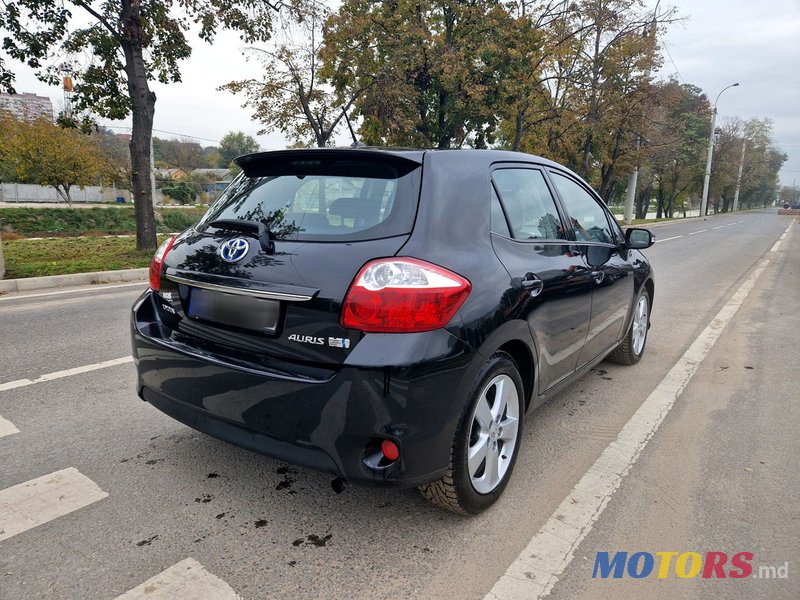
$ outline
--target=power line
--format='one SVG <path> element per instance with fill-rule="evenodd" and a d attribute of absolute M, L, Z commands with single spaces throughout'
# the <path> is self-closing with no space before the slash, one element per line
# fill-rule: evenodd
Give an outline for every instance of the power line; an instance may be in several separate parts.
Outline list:
<path fill-rule="evenodd" d="M 206 141 L 218 144 L 221 142 L 216 140 L 193 135 L 186 134 L 167 131 L 153 128 L 152 131 L 166 134 L 171 135 L 199 140 Z M 132 130 L 132 128 L 128 126 L 117 126 L 105 125 L 103 126 L 112 129 L 128 130 Z"/>
<path fill-rule="evenodd" d="M 680 81 L 684 84 L 686 83 L 679 70 L 672 57 L 670 53 L 667 45 L 664 41 L 662 36 L 657 33 L 658 38 L 662 45 L 669 59 L 677 74 Z"/>

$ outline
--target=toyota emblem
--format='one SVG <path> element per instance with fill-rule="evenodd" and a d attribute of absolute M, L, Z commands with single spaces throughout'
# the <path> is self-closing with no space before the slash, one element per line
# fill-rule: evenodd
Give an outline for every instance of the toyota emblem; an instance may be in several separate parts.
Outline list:
<path fill-rule="evenodd" d="M 249 242 L 242 238 L 236 238 L 227 241 L 220 246 L 219 251 L 219 256 L 225 261 L 231 263 L 238 262 L 246 256 L 249 250 Z"/>

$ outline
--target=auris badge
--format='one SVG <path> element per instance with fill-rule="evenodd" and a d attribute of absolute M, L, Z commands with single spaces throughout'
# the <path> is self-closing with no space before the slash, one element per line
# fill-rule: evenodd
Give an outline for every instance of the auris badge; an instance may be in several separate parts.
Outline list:
<path fill-rule="evenodd" d="M 218 252 L 220 257 L 225 261 L 231 263 L 237 262 L 246 256 L 249 250 L 249 242 L 242 238 L 236 238 L 227 241 L 221 245 Z"/>
<path fill-rule="evenodd" d="M 321 337 L 310 336 L 304 335 L 292 334 L 288 336 L 288 341 L 317 345 L 325 345 L 326 339 Z M 327 340 L 327 346 L 346 349 L 350 349 L 350 340 L 345 338 L 339 338 L 329 337 Z"/>

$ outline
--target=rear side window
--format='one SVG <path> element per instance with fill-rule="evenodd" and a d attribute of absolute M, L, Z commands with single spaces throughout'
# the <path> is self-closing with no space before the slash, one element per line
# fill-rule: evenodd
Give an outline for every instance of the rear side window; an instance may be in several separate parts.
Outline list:
<path fill-rule="evenodd" d="M 511 235 L 508 224 L 498 197 L 496 191 L 492 187 L 491 224 L 491 232 L 507 237 L 511 237 Z"/>
<path fill-rule="evenodd" d="M 551 171 L 551 178 L 560 196 L 569 216 L 577 241 L 591 241 L 614 244 L 614 238 L 605 211 L 594 197 L 575 181 L 557 173 Z"/>
<path fill-rule="evenodd" d="M 249 175 L 241 173 L 212 206 L 198 225 L 201 230 L 215 220 L 234 219 L 262 222 L 267 226 L 274 239 L 305 241 L 355 241 L 382 238 L 409 233 L 412 229 L 419 195 L 420 168 L 410 161 L 386 162 L 366 160 L 319 158 L 276 160 L 262 166 L 248 167 Z"/>
<path fill-rule="evenodd" d="M 556 208 L 555 202 L 542 173 L 534 169 L 508 168 L 495 170 L 492 177 L 503 204 L 513 236 L 517 240 L 564 239 L 564 229 Z"/>

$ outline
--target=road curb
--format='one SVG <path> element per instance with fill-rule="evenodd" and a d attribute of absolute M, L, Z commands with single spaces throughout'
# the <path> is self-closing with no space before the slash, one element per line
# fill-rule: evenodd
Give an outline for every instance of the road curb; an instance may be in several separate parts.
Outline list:
<path fill-rule="evenodd" d="M 138 268 L 100 272 L 82 273 L 52 276 L 26 278 L 6 280 L 0 280 L 0 293 L 18 292 L 70 286 L 145 280 L 149 277 L 149 268 Z"/>

